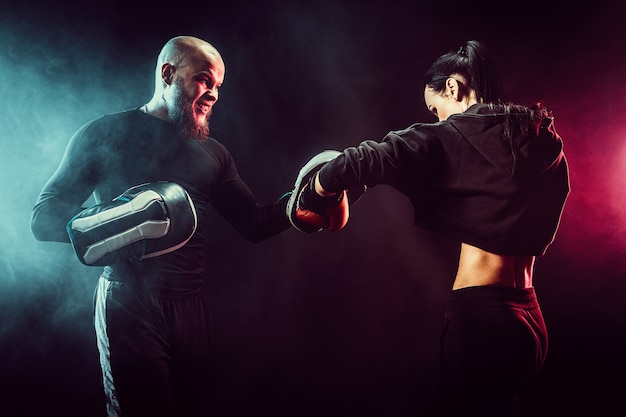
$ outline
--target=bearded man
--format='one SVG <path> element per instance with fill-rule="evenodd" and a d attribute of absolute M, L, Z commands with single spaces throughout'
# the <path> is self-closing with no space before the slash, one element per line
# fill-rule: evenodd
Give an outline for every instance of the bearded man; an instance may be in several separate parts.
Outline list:
<path fill-rule="evenodd" d="M 247 240 L 259 242 L 288 229 L 290 224 L 286 214 L 287 193 L 275 202 L 261 205 L 238 173 L 231 154 L 221 143 L 209 136 L 209 120 L 225 76 L 225 66 L 219 51 L 207 41 L 191 36 L 178 36 L 166 42 L 157 59 L 153 97 L 143 106 L 102 116 L 85 124 L 71 138 L 57 169 L 44 186 L 32 212 L 31 229 L 37 240 L 71 243 L 81 263 L 103 269 L 95 290 L 94 320 L 109 416 L 202 416 L 208 414 L 208 393 L 210 377 L 210 323 L 208 297 L 203 289 L 204 265 L 212 265 L 204 260 L 205 225 L 209 204 Z M 92 195 L 97 205 L 82 207 Z"/>

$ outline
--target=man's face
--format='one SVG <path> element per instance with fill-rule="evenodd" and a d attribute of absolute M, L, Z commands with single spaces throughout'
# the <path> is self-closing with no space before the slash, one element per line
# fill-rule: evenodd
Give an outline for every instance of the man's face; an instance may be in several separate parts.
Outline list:
<path fill-rule="evenodd" d="M 168 114 L 178 133 L 184 138 L 196 140 L 205 140 L 209 137 L 210 131 L 209 121 L 211 114 L 211 109 L 199 117 L 194 109 L 194 100 L 186 93 L 182 78 L 176 78 L 173 83 L 172 88 L 171 100 L 167 102 L 168 106 Z"/>
<path fill-rule="evenodd" d="M 221 60 L 209 55 L 198 53 L 185 60 L 180 67 L 175 69 L 170 100 L 167 101 L 169 116 L 179 132 L 187 138 L 199 140 L 206 140 L 209 135 L 209 120 L 212 113 L 212 109 L 219 97 L 219 87 L 223 84 L 224 74 L 224 66 Z"/>

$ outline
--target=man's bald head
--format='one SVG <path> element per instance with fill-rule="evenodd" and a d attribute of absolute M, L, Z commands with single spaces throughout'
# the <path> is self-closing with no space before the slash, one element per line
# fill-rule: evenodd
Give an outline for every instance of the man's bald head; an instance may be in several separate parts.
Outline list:
<path fill-rule="evenodd" d="M 155 72 L 155 89 L 160 89 L 162 78 L 162 69 L 164 64 L 169 64 L 177 68 L 181 68 L 185 66 L 189 65 L 189 60 L 193 58 L 209 60 L 223 64 L 223 60 L 218 50 L 208 42 L 202 39 L 191 36 L 177 36 L 169 40 L 163 47 L 158 57 Z"/>
<path fill-rule="evenodd" d="M 155 86 L 153 98 L 140 109 L 146 113 L 174 124 L 182 135 L 189 138 L 200 139 L 207 137 L 209 130 L 208 124 L 214 104 L 218 101 L 219 89 L 224 81 L 225 67 L 221 56 L 215 47 L 206 41 L 192 36 L 178 36 L 169 40 L 163 47 L 157 59 L 155 74 Z"/>
<path fill-rule="evenodd" d="M 169 63 L 173 65 L 180 65 L 188 55 L 192 54 L 203 53 L 217 60 L 222 61 L 221 56 L 216 48 L 208 42 L 196 37 L 190 36 L 179 36 L 171 39 L 164 45 L 158 57 L 157 66 L 159 67 L 166 63 Z"/>

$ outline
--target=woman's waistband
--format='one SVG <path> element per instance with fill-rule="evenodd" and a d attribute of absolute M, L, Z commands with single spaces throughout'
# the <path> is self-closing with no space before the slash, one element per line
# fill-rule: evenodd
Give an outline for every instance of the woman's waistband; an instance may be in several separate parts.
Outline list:
<path fill-rule="evenodd" d="M 514 307 L 528 309 L 538 308 L 539 306 L 534 287 L 522 288 L 516 288 L 501 286 L 476 286 L 453 290 L 449 296 L 446 308 L 447 311 L 476 307 Z"/>

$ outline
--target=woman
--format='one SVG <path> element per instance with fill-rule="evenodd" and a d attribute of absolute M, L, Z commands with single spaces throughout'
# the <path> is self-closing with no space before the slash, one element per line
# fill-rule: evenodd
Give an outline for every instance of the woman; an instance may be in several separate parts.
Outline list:
<path fill-rule="evenodd" d="M 432 64 L 425 77 L 424 99 L 428 110 L 440 119 L 437 123 L 413 125 L 403 130 L 389 132 L 381 142 L 368 140 L 347 149 L 322 167 L 301 190 L 296 189 L 296 208 L 291 215 L 292 221 L 337 230 L 345 224 L 347 205 L 344 190 L 359 186 L 390 185 L 407 196 L 413 204 L 415 225 L 448 235 L 460 242 L 458 267 L 447 305 L 438 358 L 411 410 L 419 415 L 516 416 L 519 394 L 524 386 L 540 369 L 546 356 L 548 335 L 533 284 L 533 268 L 536 257 L 543 255 L 555 236 L 569 188 L 568 169 L 561 141 L 548 111 L 539 105 L 528 107 L 503 103 L 498 73 L 488 50 L 480 42 L 468 41 L 458 51 L 444 54 Z"/>

